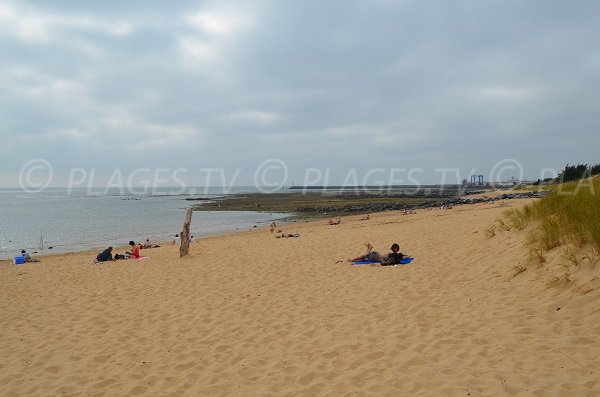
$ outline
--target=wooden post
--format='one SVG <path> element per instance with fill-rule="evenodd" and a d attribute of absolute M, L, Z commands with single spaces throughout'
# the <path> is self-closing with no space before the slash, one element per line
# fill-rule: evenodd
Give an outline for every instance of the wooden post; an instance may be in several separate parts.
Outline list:
<path fill-rule="evenodd" d="M 190 207 L 187 211 L 185 219 L 183 226 L 183 229 L 180 235 L 181 242 L 180 249 L 180 257 L 187 256 L 189 252 L 190 232 L 190 227 L 192 216 L 193 211 Z"/>

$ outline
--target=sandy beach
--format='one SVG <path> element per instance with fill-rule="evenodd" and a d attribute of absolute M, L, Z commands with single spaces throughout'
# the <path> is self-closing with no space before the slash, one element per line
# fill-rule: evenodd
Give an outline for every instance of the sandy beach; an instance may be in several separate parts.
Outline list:
<path fill-rule="evenodd" d="M 373 214 L 369 221 L 360 221 L 361 216 L 343 217 L 341 226 L 327 226 L 325 220 L 294 223 L 281 227 L 285 233 L 301 233 L 299 238 L 276 239 L 267 229 L 203 238 L 191 247 L 191 255 L 180 260 L 176 246 L 141 251 L 151 259 L 91 265 L 95 253 L 61 254 L 42 258 L 42 263 L 14 267 L 9 261 L 0 262 L 0 394 L 4 396 L 485 396 L 600 396 L 600 268 L 582 268 L 570 283 L 552 283 L 552 268 L 536 266 L 514 277 L 516 267 L 527 262 L 526 231 L 510 231 L 488 238 L 485 231 L 508 208 L 525 204 L 523 199 L 492 204 L 459 206 L 449 210 L 427 210 L 410 216 L 395 212 Z M 390 267 L 350 266 L 345 259 L 361 254 L 365 240 L 384 252 L 394 242 L 417 259 L 410 265 Z M 560 266 L 560 257 L 549 259 L 549 265 Z"/>

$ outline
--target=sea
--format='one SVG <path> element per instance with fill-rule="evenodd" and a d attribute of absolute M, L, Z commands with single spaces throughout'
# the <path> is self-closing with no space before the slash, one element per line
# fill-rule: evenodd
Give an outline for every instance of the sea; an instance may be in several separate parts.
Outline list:
<path fill-rule="evenodd" d="M 152 242 L 164 242 L 173 240 L 175 235 L 181 231 L 187 209 L 204 201 L 227 199 L 228 195 L 257 192 L 254 187 L 231 187 L 225 194 L 222 188 L 192 188 L 186 192 L 178 191 L 174 193 L 169 189 L 155 189 L 149 194 L 128 193 L 122 190 L 48 188 L 41 192 L 31 193 L 18 189 L 0 188 L 0 259 L 7 259 L 18 255 L 23 248 L 33 256 L 44 254 L 102 249 L 108 246 L 126 246 L 130 240 L 142 242 L 148 238 Z M 285 219 L 289 214 L 261 212 L 219 211 L 194 211 L 191 226 L 191 233 L 195 238 L 268 226 L 272 221 Z"/>

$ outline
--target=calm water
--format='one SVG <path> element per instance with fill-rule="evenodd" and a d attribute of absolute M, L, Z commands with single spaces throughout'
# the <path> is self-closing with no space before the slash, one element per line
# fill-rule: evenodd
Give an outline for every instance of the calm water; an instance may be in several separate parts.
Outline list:
<path fill-rule="evenodd" d="M 127 245 L 129 240 L 142 241 L 149 237 L 153 241 L 163 241 L 171 239 L 181 230 L 187 208 L 199 201 L 186 201 L 185 197 L 204 198 L 223 197 L 215 188 L 214 193 L 189 195 L 170 195 L 157 192 L 153 195 L 131 195 L 114 192 L 92 191 L 91 193 L 84 190 L 68 192 L 64 189 L 50 189 L 40 193 L 27 193 L 13 189 L 0 189 L 0 258 L 5 259 L 15 256 L 22 249 L 41 252 L 39 237 L 43 237 L 44 253 L 79 251 L 102 247 Z M 277 214 L 246 212 L 194 212 L 191 229 L 191 235 L 198 236 L 250 229 L 255 225 L 266 226 L 271 220 L 285 218 L 287 214 Z M 252 192 L 252 188 L 234 188 L 230 193 Z"/>

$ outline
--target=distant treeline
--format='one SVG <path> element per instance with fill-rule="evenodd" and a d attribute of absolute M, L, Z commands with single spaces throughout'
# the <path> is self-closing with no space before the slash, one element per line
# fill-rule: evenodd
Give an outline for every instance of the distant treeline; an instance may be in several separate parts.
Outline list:
<path fill-rule="evenodd" d="M 538 179 L 534 184 L 535 185 L 541 184 L 543 182 L 549 183 L 556 182 L 562 183 L 581 179 L 600 174 L 600 164 L 590 165 L 586 164 L 582 164 L 572 165 L 567 164 L 563 170 L 559 173 L 558 177 L 554 178 L 547 178 L 543 180 Z"/>

